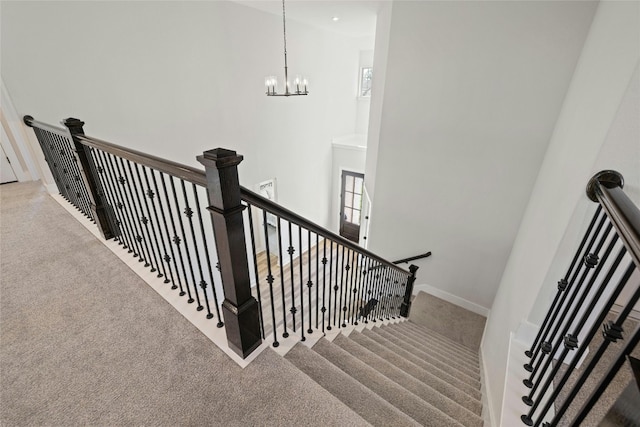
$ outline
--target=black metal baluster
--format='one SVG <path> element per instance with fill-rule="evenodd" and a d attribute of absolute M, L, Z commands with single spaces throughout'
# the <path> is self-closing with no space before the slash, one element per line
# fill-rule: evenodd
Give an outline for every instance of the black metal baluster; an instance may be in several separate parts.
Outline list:
<path fill-rule="evenodd" d="M 152 255 L 149 246 L 150 235 L 148 228 L 148 219 L 143 210 L 137 183 L 133 174 L 130 161 L 126 160 L 127 169 L 124 166 L 125 164 L 123 159 L 120 159 L 126 174 L 128 169 L 128 180 L 130 184 L 129 189 L 136 218 L 140 223 L 140 232 L 141 244 L 145 252 L 145 267 L 151 267 L 151 273 L 156 271 L 152 261 Z"/>
<path fill-rule="evenodd" d="M 145 262 L 144 266 L 148 267 L 149 265 L 147 253 L 143 244 L 143 233 L 139 225 L 140 217 L 137 210 L 130 185 L 130 180 L 127 175 L 123 159 L 115 156 L 114 159 L 118 172 L 120 176 L 119 181 L 122 186 L 128 212 L 130 216 L 130 221 L 134 231 L 134 238 L 138 244 L 139 254 L 139 262 Z"/>
<path fill-rule="evenodd" d="M 552 313 L 561 308 L 557 304 L 564 289 L 565 289 L 572 271 L 576 265 L 584 247 L 601 211 L 602 208 L 599 204 L 598 207 L 594 214 L 577 250 L 574 255 L 572 262 L 563 279 L 558 282 L 559 288 L 549 309 L 534 341 L 529 350 L 525 351 L 525 355 L 528 357 L 532 357 L 534 349 L 535 349 L 540 341 L 543 334 L 546 334 L 546 327 L 550 319 Z"/>
<path fill-rule="evenodd" d="M 65 151 L 68 155 L 68 162 L 73 179 L 72 179 L 76 192 L 77 198 L 80 204 L 81 212 L 87 217 L 92 220 L 94 220 L 92 211 L 89 202 L 90 201 L 87 190 L 84 183 L 78 163 L 78 158 L 76 154 L 75 148 L 69 139 L 65 137 L 58 136 Z"/>
<path fill-rule="evenodd" d="M 386 305 L 385 304 L 385 297 L 384 297 L 387 285 L 387 277 L 389 269 L 384 264 L 381 271 L 379 289 L 377 298 L 379 299 L 378 306 L 379 307 L 377 316 L 380 321 L 384 321 Z"/>
<path fill-rule="evenodd" d="M 58 166 L 53 156 L 52 150 L 52 146 L 43 133 L 42 130 L 36 127 L 33 127 L 34 132 L 43 152 L 46 161 L 51 171 L 57 186 L 60 195 L 66 198 L 65 193 L 66 191 L 59 175 L 59 171 Z"/>
<path fill-rule="evenodd" d="M 316 316 L 315 329 L 317 330 L 319 327 L 319 270 L 319 252 L 320 248 L 319 243 L 319 236 L 320 235 L 316 234 L 316 243 L 315 247 L 316 249 L 315 253 L 316 267 L 316 288 L 315 286 L 316 294 Z"/>
<path fill-rule="evenodd" d="M 147 170 L 146 166 L 142 166 L 142 170 L 146 187 L 147 189 L 146 195 L 150 200 L 153 211 L 155 222 L 152 222 L 152 227 L 155 238 L 156 245 L 159 258 L 159 267 L 158 277 L 164 277 L 164 283 L 169 283 L 170 281 L 167 274 L 167 267 L 165 263 L 167 264 L 170 272 L 170 267 L 169 262 L 162 254 L 167 254 L 165 238 L 162 231 L 158 215 L 158 210 L 155 202 L 156 196 L 159 198 L 157 187 L 155 192 L 152 190 L 148 176 Z M 138 166 L 136 163 L 136 170 L 138 170 Z M 151 212 L 148 207 L 147 205 L 147 210 Z M 159 248 L 161 243 L 162 250 Z M 161 267 L 162 272 L 159 271 Z"/>
<path fill-rule="evenodd" d="M 400 317 L 399 313 L 400 309 L 401 299 L 403 294 L 400 290 L 401 288 L 400 284 L 403 280 L 400 272 L 396 271 L 396 274 L 394 290 L 395 294 L 394 295 L 394 305 L 393 309 L 392 318 Z"/>
<path fill-rule="evenodd" d="M 360 308 L 358 312 L 358 319 L 366 324 L 368 323 L 368 315 L 365 315 L 365 307 L 368 302 L 370 293 L 371 264 L 371 260 L 369 257 L 365 257 L 365 260 L 362 273 L 363 279 L 363 283 L 361 286 L 361 291 L 360 298 L 362 303 Z"/>
<path fill-rule="evenodd" d="M 640 288 L 636 288 L 635 292 L 625 308 L 618 316 L 615 322 L 608 322 L 603 325 L 603 332 L 604 340 L 601 344 L 589 363 L 575 383 L 569 394 L 554 416 L 550 424 L 555 427 L 580 391 L 595 367 L 599 362 L 611 343 L 617 342 L 623 332 L 622 325 L 637 302 L 640 298 Z M 625 286 L 636 268 L 632 261 L 628 266 L 618 285 L 621 289 Z M 633 339 L 626 343 L 628 348 L 634 349 L 637 344 L 637 340 L 634 344 Z M 580 418 L 580 413 L 586 409 L 585 417 L 591 407 L 585 403 L 578 415 Z M 594 326 L 597 331 L 604 320 L 604 318 L 597 323 Z M 611 298 L 612 302 L 615 302 L 617 298 Z M 575 421 L 571 426 L 579 425 Z M 600 387 L 596 387 L 594 392 L 600 389 Z M 573 361 L 579 360 L 578 355 Z M 569 369 L 565 375 L 570 374 Z M 604 317 L 609 313 L 604 312 Z M 597 401 L 598 396 L 593 402 Z M 605 375 L 602 381 L 606 379 Z M 637 328 L 634 337 L 637 333 Z"/>
<path fill-rule="evenodd" d="M 133 256 L 138 258 L 138 262 L 144 262 L 143 255 L 141 250 L 140 243 L 136 237 L 137 236 L 137 232 L 126 192 L 123 187 L 126 181 L 119 169 L 116 157 L 108 153 L 104 153 L 105 157 L 108 161 L 110 166 L 109 170 L 112 174 L 112 178 L 117 185 L 116 185 L 118 193 L 122 202 L 118 205 L 118 209 L 123 210 L 126 221 L 126 225 L 131 235 L 131 238 L 134 243 L 133 252 Z"/>
<path fill-rule="evenodd" d="M 173 261 L 174 268 L 177 280 L 180 284 L 181 295 L 184 295 L 182 288 L 177 262 L 172 244 L 171 243 L 171 234 L 170 234 L 166 217 L 165 210 L 163 207 L 161 195 L 157 184 L 157 180 L 155 174 L 155 172 L 152 168 L 150 171 L 155 191 L 158 196 L 157 198 L 159 210 L 161 215 L 165 233 L 167 239 L 166 244 L 169 248 L 171 255 L 166 251 L 165 240 L 163 237 L 163 246 L 165 254 L 163 258 L 166 263 L 169 270 L 170 279 L 172 283 L 171 289 L 177 289 L 176 281 L 173 275 L 173 271 L 171 267 L 171 261 Z M 166 201 L 169 206 L 168 196 L 162 175 L 160 172 L 160 177 L 163 186 L 165 203 Z"/>
<path fill-rule="evenodd" d="M 298 258 L 299 262 L 300 284 L 300 313 L 301 325 L 300 329 L 301 335 L 301 341 L 305 341 L 306 339 L 304 335 L 304 287 L 303 266 L 303 262 L 304 258 L 302 240 L 302 227 L 298 224 L 298 235 L 299 249 L 300 253 Z"/>
<path fill-rule="evenodd" d="M 34 133 L 44 155 L 45 161 L 48 165 L 58 189 L 59 194 L 62 194 L 62 192 L 56 168 L 54 166 L 53 161 L 51 157 L 48 145 L 44 141 L 43 137 L 42 137 L 39 129 L 35 127 L 32 127 Z"/>
<path fill-rule="evenodd" d="M 358 252 L 357 257 L 358 255 L 357 281 L 356 283 L 357 291 L 354 296 L 355 298 L 354 309 L 352 315 L 352 324 L 357 326 L 359 323 L 359 313 L 361 309 L 362 305 L 363 292 L 364 284 L 364 280 L 365 276 L 364 269 L 366 265 L 366 257 Z"/>
<path fill-rule="evenodd" d="M 154 222 L 151 218 L 152 214 L 147 199 L 154 196 L 150 194 L 150 189 L 147 182 L 147 191 L 144 190 L 138 163 L 134 163 L 134 165 L 137 177 L 137 181 L 140 185 L 140 193 L 144 202 L 144 207 L 146 210 L 146 215 L 141 219 L 146 229 L 150 244 L 154 261 L 156 266 L 157 273 L 157 277 L 160 278 L 164 276 L 161 269 L 157 254 L 160 254 L 159 244 Z M 151 231 L 148 229 L 150 224 Z M 155 248 L 153 247 L 155 242 Z"/>
<path fill-rule="evenodd" d="M 291 297 L 291 306 L 290 311 L 292 319 L 292 329 L 295 334 L 296 331 L 296 321 L 295 314 L 297 310 L 295 306 L 295 295 L 294 272 L 294 268 L 293 255 L 295 252 L 295 248 L 293 247 L 292 226 L 291 222 L 289 220 L 288 225 L 288 229 L 289 243 L 288 252 L 290 260 L 289 266 L 290 266 Z"/>
<path fill-rule="evenodd" d="M 388 299 L 387 295 L 390 284 L 390 279 L 391 269 L 386 266 L 384 270 L 383 277 L 382 286 L 380 294 L 381 312 L 382 320 L 389 320 L 387 306 L 388 308 Z"/>
<path fill-rule="evenodd" d="M 73 177 L 73 172 L 69 160 L 69 153 L 66 152 L 60 140 L 57 135 L 48 131 L 48 135 L 53 144 L 58 155 L 59 161 L 62 168 L 62 175 L 65 182 L 65 187 L 68 191 L 67 192 L 69 202 L 77 209 L 84 214 L 82 209 Z"/>
<path fill-rule="evenodd" d="M 76 186 L 76 182 L 73 177 L 74 173 L 71 166 L 70 154 L 66 149 L 58 135 L 53 133 L 49 133 L 50 138 L 53 140 L 59 154 L 60 161 L 63 167 L 63 173 L 67 182 L 68 194 L 70 197 L 70 201 L 78 210 L 84 214 L 84 212 L 79 199 L 79 194 Z"/>
<path fill-rule="evenodd" d="M 610 366 L 608 371 L 595 388 L 587 401 L 583 404 L 576 417 L 571 424 L 571 427 L 580 426 L 590 411 L 594 406 L 625 362 L 626 356 L 632 353 L 640 341 L 640 325 L 638 325 L 628 341 L 618 355 L 614 363 Z M 605 350 L 611 342 L 615 342 L 621 338 L 623 318 L 622 317 L 623 313 L 625 319 L 633 308 L 638 299 L 637 297 L 640 290 L 636 289 L 634 296 L 635 302 L 626 306 L 624 312 L 619 315 L 618 320 L 614 323 L 608 324 L 604 334 L 605 339 L 601 346 Z M 597 355 L 598 359 L 594 356 L 588 368 L 583 373 L 590 373 L 597 362 L 604 352 L 599 349 Z M 636 267 L 632 261 L 626 271 L 623 279 L 627 281 Z"/>
<path fill-rule="evenodd" d="M 323 269 L 322 292 L 322 305 L 321 309 L 322 317 L 322 332 L 325 333 L 325 314 L 327 310 L 325 302 L 326 290 L 326 267 L 328 260 L 326 256 L 326 237 L 323 241 L 323 257 L 322 261 Z M 330 288 L 330 283 L 329 286 Z"/>
<path fill-rule="evenodd" d="M 567 370 L 558 384 L 554 384 L 554 390 L 538 417 L 537 425 L 539 425 L 562 389 L 568 379 L 569 375 L 575 367 L 594 336 L 606 317 L 610 309 L 626 284 L 626 280 L 620 282 L 601 311 L 597 319 L 593 324 L 586 337 L 582 345 L 578 346 L 577 337 L 595 308 L 602 294 L 608 285 L 624 256 L 626 251 L 623 247 L 609 269 L 606 277 L 602 280 L 598 289 L 592 299 L 588 308 L 583 314 L 578 324 L 574 329 L 573 333 L 569 335 L 565 339 L 567 345 L 573 341 L 578 349 L 577 353 L 574 357 Z M 532 421 L 533 414 L 541 402 L 540 398 L 544 396 L 549 385 L 547 380 L 539 395 L 540 397 L 532 407 L 528 415 L 521 418 L 525 424 Z M 558 361 L 549 377 L 554 380 L 560 365 L 561 367 L 569 351 L 566 347 Z M 604 258 L 603 262 L 599 264 L 598 268 L 601 269 L 604 264 Z M 593 277 L 597 277 L 600 271 L 594 272 Z M 613 241 L 613 245 L 617 240 L 617 234 Z M 575 338 L 575 341 L 571 340 L 569 337 Z"/>
<path fill-rule="evenodd" d="M 285 288 L 284 275 L 282 246 L 281 225 L 281 219 L 278 215 L 278 222 L 277 220 L 278 230 L 278 241 L 279 255 L 280 273 L 281 289 L 282 311 L 284 332 L 283 333 L 283 338 L 287 338 L 290 334 L 287 332 L 286 317 L 287 312 L 286 307 Z M 292 262 L 289 263 L 292 265 Z"/>
<path fill-rule="evenodd" d="M 86 210 L 85 214 L 95 222 L 93 211 L 91 208 L 91 198 L 89 194 L 89 189 L 86 187 L 85 182 L 82 176 L 82 165 L 78 156 L 75 145 L 71 139 L 65 137 L 64 142 L 68 149 L 71 156 L 72 168 L 74 172 L 74 178 L 76 182 L 85 211 Z M 94 173 L 90 170 L 88 170 L 83 173 L 90 174 Z M 99 199 L 95 203 L 100 204 Z"/>
<path fill-rule="evenodd" d="M 113 170 L 113 166 L 110 162 L 111 159 L 108 157 L 107 153 L 98 150 L 96 157 L 99 159 L 100 165 L 103 169 L 103 172 L 106 176 L 106 180 L 109 184 L 113 198 L 112 205 L 119 218 L 121 230 L 128 244 L 124 247 L 128 249 L 128 253 L 133 253 L 133 257 L 138 257 L 138 253 L 136 249 L 136 242 L 133 237 L 129 223 L 127 213 L 124 209 L 124 205 L 120 185 Z"/>
<path fill-rule="evenodd" d="M 193 287 L 196 293 L 196 297 L 198 297 L 195 277 L 192 262 L 185 231 L 184 228 L 184 224 L 182 218 L 180 206 L 175 187 L 174 178 L 169 175 L 169 181 L 173 195 L 174 203 L 176 207 L 178 222 L 182 237 L 182 241 L 184 244 L 184 249 L 191 276 Z M 188 276 L 183 262 L 182 264 L 188 298 L 187 303 L 193 303 L 194 299 L 190 291 Z M 183 260 L 181 252 L 181 262 Z M 198 300 L 198 306 L 200 306 L 199 299 Z"/>
<path fill-rule="evenodd" d="M 566 325 L 562 333 L 565 348 L 556 363 L 544 384 L 540 389 L 537 401 L 532 400 L 536 392 L 542 381 L 545 373 L 550 364 L 553 359 L 553 355 L 560 347 L 561 341 L 558 341 L 554 347 L 554 350 L 549 357 L 541 374 L 528 396 L 523 396 L 523 400 L 527 405 L 532 407 L 528 415 L 524 415 L 520 418 L 528 425 L 533 425 L 532 416 L 539 405 L 545 393 L 569 352 L 577 348 L 578 343 L 577 339 L 578 335 L 587 319 L 584 315 L 572 333 L 567 334 L 570 328 L 584 303 L 618 239 L 618 235 L 614 233 L 613 237 L 610 242 L 597 266 L 593 272 L 589 281 L 585 287 L 577 303 L 573 305 L 574 308 L 566 321 Z M 604 289 L 602 287 L 592 298 L 586 313 L 587 315 L 591 313 L 598 301 L 597 299 Z M 614 266 L 614 271 L 621 260 L 621 257 Z M 610 223 L 607 234 L 613 226 Z M 604 287 L 608 284 L 604 282 Z"/>
<path fill-rule="evenodd" d="M 270 300 L 272 316 L 273 332 L 274 338 L 273 347 L 278 347 L 279 343 L 277 339 L 277 332 L 276 325 L 275 308 L 273 286 L 274 278 L 272 274 L 271 265 L 271 259 L 269 245 L 267 212 L 263 209 L 263 222 L 265 237 L 265 243 L 267 262 L 268 271 L 268 275 L 266 279 L 269 285 L 270 295 Z"/>
<path fill-rule="evenodd" d="M 94 149 L 91 150 L 93 159 L 97 167 L 97 174 L 101 182 L 102 188 L 105 189 L 106 194 L 105 195 L 109 203 L 113 208 L 113 213 L 115 217 L 115 224 L 117 231 L 116 236 L 124 249 L 128 249 L 129 254 L 133 251 L 129 248 L 131 244 L 128 240 L 128 236 L 126 233 L 126 227 L 123 226 L 122 212 L 117 207 L 119 202 L 115 194 L 115 182 L 111 179 L 109 174 L 105 167 L 102 157 L 102 150 Z"/>
<path fill-rule="evenodd" d="M 160 171 L 160 179 L 163 189 L 169 218 L 172 226 L 173 238 L 171 239 L 176 247 L 176 249 L 182 270 L 185 283 L 185 287 L 182 286 L 182 281 L 176 258 L 174 255 L 173 245 L 171 248 L 172 254 L 174 260 L 176 276 L 180 290 L 179 296 L 183 296 L 189 292 L 188 297 L 193 303 L 193 300 L 190 294 L 184 261 L 182 251 L 180 245 L 182 241 L 178 235 L 175 223 L 175 216 L 173 212 L 170 197 L 166 185 L 164 174 Z M 178 218 L 179 216 L 179 206 L 176 207 Z M 172 179 L 170 175 L 168 179 Z M 183 289 L 186 288 L 187 292 Z"/>
<path fill-rule="evenodd" d="M 389 286 L 387 296 L 388 300 L 387 307 L 388 305 L 387 319 L 394 319 L 395 299 L 395 287 L 398 283 L 396 277 L 397 271 L 391 268 L 390 275 Z"/>
<path fill-rule="evenodd" d="M 329 272 L 328 295 L 328 305 L 327 303 L 328 310 L 327 323 L 326 330 L 332 330 L 331 313 L 331 297 L 332 285 L 331 287 L 333 272 L 333 246 L 334 242 L 330 240 L 329 263 Z M 334 311 L 334 318 L 335 316 L 335 309 Z"/>
<path fill-rule="evenodd" d="M 207 298 L 205 288 L 206 290 L 206 282 L 205 283 L 202 267 L 201 260 L 198 248 L 198 244 L 196 239 L 195 230 L 193 223 L 193 211 L 190 207 L 184 181 L 181 178 L 180 182 L 185 206 L 184 213 L 188 220 L 190 230 L 198 268 L 201 280 L 199 284 L 205 294 L 205 298 Z M 194 271 L 191 260 L 191 256 L 189 256 L 190 260 L 189 264 L 194 285 L 194 291 L 197 303 L 197 311 L 202 311 L 204 308 L 201 303 L 197 289 L 198 287 Z M 189 248 L 186 242 L 186 235 L 185 238 L 185 247 Z M 205 286 L 202 286 L 203 282 Z"/>
<path fill-rule="evenodd" d="M 539 354 L 543 354 L 537 364 L 539 366 L 550 348 L 552 343 L 557 339 L 556 334 L 569 308 L 569 304 L 565 304 L 567 297 L 572 296 L 579 288 L 581 284 L 574 285 L 576 279 L 582 269 L 589 270 L 585 263 L 580 263 L 572 276 L 564 291 L 559 304 L 557 312 L 555 312 L 549 324 L 549 331 L 555 323 L 556 318 L 564 306 L 564 313 L 558 319 L 558 321 L 551 335 L 547 337 L 547 333 L 543 335 L 543 339 L 539 347 L 536 349 L 530 362 L 524 365 L 525 369 L 530 372 L 534 371 L 533 366 Z M 602 228 L 606 219 L 606 215 L 602 215 L 601 219 L 585 250 L 583 260 L 586 259 Z M 529 383 L 533 377 L 532 375 L 527 383 Z"/>
<path fill-rule="evenodd" d="M 309 323 L 309 327 L 307 331 L 308 335 L 313 333 L 312 324 L 312 293 L 313 281 L 311 280 L 312 276 L 311 267 L 312 267 L 311 256 L 311 231 L 307 229 L 308 233 L 308 240 L 307 245 L 308 249 L 307 253 L 308 265 L 308 276 L 307 280 L 308 296 L 308 307 Z"/>
<path fill-rule="evenodd" d="M 264 321 L 262 304 L 260 282 L 256 249 L 255 240 L 255 236 L 252 215 L 252 204 L 247 204 L 248 219 L 250 231 L 250 238 L 251 248 L 253 259 L 254 272 L 256 283 L 256 287 L 259 305 L 259 315 L 260 319 L 261 335 L 263 339 L 266 338 L 264 326 Z M 213 276 L 212 278 L 212 286 L 215 293 L 215 288 L 213 285 Z M 218 318 L 220 318 L 219 311 L 218 313 Z M 217 301 L 216 303 L 216 309 L 217 307 Z"/>
<path fill-rule="evenodd" d="M 366 274 L 366 270 L 367 258 L 365 255 L 358 253 L 358 260 L 357 291 L 355 295 L 356 299 L 356 303 L 354 305 L 354 310 L 353 317 L 354 321 L 353 324 L 358 326 L 359 320 L 359 313 L 363 305 L 364 291 Z"/>
<path fill-rule="evenodd" d="M 355 251 L 352 250 L 350 256 L 351 270 L 350 268 L 349 291 L 348 305 L 346 304 L 344 305 L 348 306 L 348 311 L 345 312 L 346 316 L 345 323 L 350 320 L 350 321 L 353 326 L 353 303 L 355 298 L 354 293 L 356 290 L 354 287 L 354 277 L 357 271 L 356 258 Z"/>
<path fill-rule="evenodd" d="M 372 322 L 376 322 L 377 318 L 377 313 L 379 302 L 378 290 L 382 265 L 379 262 L 375 261 L 370 273 L 372 275 L 371 279 L 372 283 L 371 288 L 369 292 L 369 299 L 375 299 L 375 305 L 370 312 Z"/>
<path fill-rule="evenodd" d="M 345 291 L 345 271 L 348 272 L 349 268 L 348 260 L 345 268 L 345 248 L 343 245 L 342 250 L 342 256 L 340 275 L 340 290 L 339 313 L 338 320 L 340 328 L 346 326 L 342 319 L 345 313 L 346 309 L 344 306 L 343 300 L 347 301 L 346 300 Z"/>
<path fill-rule="evenodd" d="M 565 322 L 567 315 L 574 305 L 575 299 L 582 290 L 582 286 L 590 270 L 594 268 L 599 262 L 598 254 L 602 248 L 612 228 L 612 224 L 609 223 L 603 236 L 600 240 L 594 252 L 589 254 L 584 260 L 585 268 L 573 293 L 569 299 L 560 319 L 556 327 L 553 332 L 553 337 L 560 337 L 555 342 L 550 352 L 537 380 L 533 381 L 545 357 L 541 357 L 539 362 L 532 372 L 530 378 L 522 382 L 527 386 L 532 389 L 529 398 L 532 396 L 553 359 L 554 355 L 563 341 L 563 338 L 566 334 L 570 326 L 570 322 Z M 560 335 L 556 335 L 562 324 L 566 324 Z M 575 307 L 573 312 L 577 312 L 580 307 Z M 526 403 L 532 400 L 523 398 Z M 549 343 L 553 344 L 554 340 Z M 574 316 L 572 313 L 572 321 Z"/>

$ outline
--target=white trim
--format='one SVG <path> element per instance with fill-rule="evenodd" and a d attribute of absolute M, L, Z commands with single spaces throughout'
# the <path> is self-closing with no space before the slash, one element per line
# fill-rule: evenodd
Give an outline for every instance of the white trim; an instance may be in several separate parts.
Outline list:
<path fill-rule="evenodd" d="M 480 365 L 481 369 L 480 374 L 481 384 L 482 406 L 482 417 L 484 421 L 484 427 L 490 427 L 494 426 L 494 421 L 496 418 L 493 410 L 493 406 L 489 403 L 493 401 L 491 393 L 486 380 L 487 374 L 487 370 L 484 355 L 483 349 L 481 346 L 479 355 L 481 364 Z"/>
<path fill-rule="evenodd" d="M 9 182 L 19 181 L 17 182 L 31 181 L 27 177 L 22 168 L 16 156 L 4 126 L 2 126 L 1 128 L 2 134 L 1 132 L 2 137 L 0 140 L 0 145 L 2 148 L 2 152 L 0 155 L 6 156 L 8 160 L 10 170 L 12 171 L 14 180 L 6 181 Z M 16 164 L 19 167 L 15 167 Z"/>
<path fill-rule="evenodd" d="M 422 284 L 413 287 L 413 295 L 415 295 L 421 291 L 428 293 L 434 296 L 475 313 L 488 318 L 490 311 L 489 309 L 467 300 L 427 284 Z"/>
<path fill-rule="evenodd" d="M 10 159 L 19 181 L 30 181 L 40 179 L 42 176 L 40 168 L 36 164 L 32 145 L 27 137 L 22 119 L 18 114 L 15 108 L 2 77 L 0 75 L 0 90 L 1 94 L 0 103 L 4 117 L 9 128 L 5 131 L 11 134 L 23 159 L 26 166 L 27 170 L 22 170 L 22 166 L 15 155 L 13 148 L 10 143 L 2 145 Z M 11 153 L 15 158 L 11 158 L 6 145 L 10 146 Z"/>
<path fill-rule="evenodd" d="M 340 143 L 333 142 L 332 145 L 333 147 L 338 148 L 351 150 L 358 151 L 366 151 L 367 147 L 365 146 L 356 145 L 352 145 Z"/>

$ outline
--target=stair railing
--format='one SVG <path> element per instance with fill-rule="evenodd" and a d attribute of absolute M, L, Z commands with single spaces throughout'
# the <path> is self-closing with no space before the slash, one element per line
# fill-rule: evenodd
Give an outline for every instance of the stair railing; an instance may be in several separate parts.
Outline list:
<path fill-rule="evenodd" d="M 220 148 L 206 151 L 196 159 L 206 167 L 204 171 L 84 135 L 82 121 L 70 118 L 64 121 L 65 128 L 59 128 L 24 116 L 25 124 L 32 127 L 53 175 L 60 195 L 96 224 L 105 239 L 112 239 L 183 296 L 209 319 L 216 319 L 216 326 L 225 328 L 230 349 L 245 358 L 271 335 L 272 345 L 277 348 L 280 338 L 295 332 L 304 341 L 307 335 L 367 322 L 408 316 L 412 289 L 417 267 L 413 266 L 407 271 L 340 236 L 239 185 L 238 165 L 244 158 L 233 151 Z M 375 266 L 377 271 L 368 274 L 368 269 Z"/>
<path fill-rule="evenodd" d="M 594 214 L 564 277 L 559 280 L 557 292 L 531 348 L 524 353 L 531 359 L 524 367 L 531 374 L 522 382 L 532 391 L 521 399 L 531 408 L 528 413 L 521 416 L 523 423 L 530 426 L 556 426 L 563 418 L 587 380 L 592 375 L 611 344 L 623 339 L 623 324 L 640 298 L 640 283 L 629 280 L 640 265 L 640 211 L 623 191 L 623 176 L 616 171 L 601 171 L 588 182 L 587 191 L 588 198 L 598 204 Z M 579 426 L 602 395 L 611 381 L 640 339 L 640 326 L 631 335 L 627 343 L 613 359 L 614 361 L 569 425 Z M 558 398 L 599 329 L 602 324 L 604 341 L 590 358 L 586 367 L 582 367 L 578 378 L 568 391 L 567 397 L 561 402 Z M 615 320 L 607 320 L 611 309 L 626 288 L 632 295 Z M 551 422 L 544 422 L 544 418 L 554 404 L 557 408 Z M 563 363 L 569 363 L 565 373 L 559 373 Z M 547 395 L 552 386 L 554 391 Z"/>
<path fill-rule="evenodd" d="M 274 347 L 279 345 L 278 336 L 288 337 L 290 333 L 298 333 L 303 341 L 316 330 L 320 333 L 365 322 L 401 317 L 404 305 L 407 317 L 410 304 L 405 299 L 417 269 L 407 271 L 348 240 L 269 200 L 243 187 L 241 191 L 243 200 L 247 206 L 251 252 L 255 269 L 253 276 L 257 282 L 256 296 L 260 303 L 263 325 L 268 324 L 267 332 L 271 333 Z M 258 270 L 258 250 L 264 250 L 263 275 Z M 262 248 L 258 246 L 256 236 L 263 242 Z M 369 268 L 377 266 L 376 271 L 369 274 Z"/>

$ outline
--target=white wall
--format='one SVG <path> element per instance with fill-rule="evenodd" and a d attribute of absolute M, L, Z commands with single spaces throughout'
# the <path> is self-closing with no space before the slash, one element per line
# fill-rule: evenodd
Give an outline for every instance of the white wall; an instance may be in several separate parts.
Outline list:
<path fill-rule="evenodd" d="M 331 183 L 331 140 L 333 136 L 353 133 L 356 115 L 356 77 L 362 41 L 287 20 L 289 73 L 308 75 L 311 95 L 306 97 L 268 98 L 264 93 L 264 76 L 277 75 L 283 80 L 282 23 L 281 17 L 229 2 L 2 2 L 2 75 L 19 114 L 29 114 L 42 121 L 56 123 L 67 117 L 78 117 L 86 122 L 85 131 L 92 136 L 199 167 L 194 157 L 205 150 L 220 146 L 236 150 L 246 158 L 240 166 L 241 183 L 249 187 L 274 176 L 279 180 L 279 202 L 323 225 L 328 224 Z"/>
<path fill-rule="evenodd" d="M 392 6 L 387 57 L 381 97 L 379 59 L 385 55 L 384 44 L 376 44 L 374 89 L 372 101 L 367 167 L 377 164 L 369 248 L 390 259 L 402 258 L 431 250 L 434 256 L 419 262 L 418 284 L 425 283 L 485 308 L 490 308 L 504 268 L 595 8 L 594 2 L 422 2 L 395 1 Z M 379 119 L 379 146 L 372 145 L 373 135 Z M 379 22 L 377 40 L 384 40 Z M 367 189 L 372 189 L 367 175 Z"/>
<path fill-rule="evenodd" d="M 637 85 L 629 85 L 640 60 L 640 4 L 636 2 L 600 2 L 565 99 L 547 151 L 498 290 L 487 324 L 482 350 L 486 368 L 492 413 L 499 414 L 503 398 L 503 388 L 509 338 L 525 315 L 530 312 L 545 279 L 556 281 L 566 267 L 567 253 L 574 249 L 579 238 L 579 228 L 583 226 L 588 204 L 584 191 L 586 183 L 593 173 L 604 167 L 618 168 L 628 179 L 627 188 L 637 201 L 639 164 L 637 155 L 640 140 L 634 106 L 621 108 L 625 96 L 637 99 Z M 563 266 L 554 265 L 555 255 L 564 258 Z M 535 321 L 539 321 L 538 309 L 531 317 Z"/>

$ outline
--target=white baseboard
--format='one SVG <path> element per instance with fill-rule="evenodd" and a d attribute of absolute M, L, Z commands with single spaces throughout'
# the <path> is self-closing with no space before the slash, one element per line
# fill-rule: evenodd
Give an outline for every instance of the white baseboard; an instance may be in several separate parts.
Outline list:
<path fill-rule="evenodd" d="M 49 184 L 44 184 L 44 183 L 41 179 L 41 181 L 45 188 L 48 193 L 52 195 L 58 195 L 59 193 L 59 191 L 56 184 L 55 183 Z"/>
<path fill-rule="evenodd" d="M 480 374 L 481 378 L 481 385 L 482 405 L 483 409 L 482 412 L 482 416 L 484 423 L 484 427 L 493 427 L 496 419 L 493 409 L 493 406 L 489 403 L 493 401 L 491 392 L 487 382 L 487 371 L 484 357 L 483 353 L 483 349 L 481 346 L 479 355 L 480 357 L 480 364 L 481 370 Z"/>
<path fill-rule="evenodd" d="M 446 301 L 480 315 L 488 318 L 490 311 L 489 309 L 467 300 L 427 284 L 415 285 L 413 291 L 414 296 L 421 291 L 425 292 Z"/>

